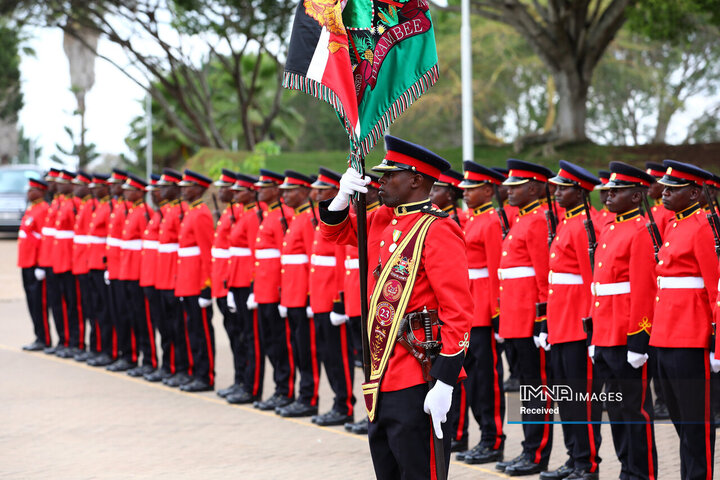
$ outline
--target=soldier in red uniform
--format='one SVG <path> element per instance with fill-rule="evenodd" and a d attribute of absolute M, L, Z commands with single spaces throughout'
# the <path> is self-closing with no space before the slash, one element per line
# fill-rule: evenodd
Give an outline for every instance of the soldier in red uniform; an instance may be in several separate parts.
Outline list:
<path fill-rule="evenodd" d="M 256 200 L 257 191 L 255 185 L 259 178 L 236 172 L 236 182 L 232 189 L 236 193 L 235 202 L 242 205 L 242 210 L 230 233 L 230 247 L 231 259 L 229 269 L 229 279 L 228 308 L 237 312 L 237 324 L 231 337 L 235 344 L 233 351 L 233 359 L 236 383 L 242 383 L 243 387 L 240 391 L 228 394 L 225 398 L 230 404 L 245 404 L 255 402 L 262 397 L 265 358 L 263 346 L 262 329 L 259 321 L 257 308 L 251 310 L 246 303 L 251 293 L 254 273 L 254 249 L 258 228 L 265 218 Z"/>
<path fill-rule="evenodd" d="M 72 255 L 75 219 L 79 202 L 73 195 L 73 186 L 72 181 L 75 175 L 67 170 L 62 170 L 56 180 L 60 197 L 59 207 L 55 221 L 55 234 L 52 248 L 53 270 L 58 281 L 64 317 L 64 339 L 66 348 L 55 353 L 61 358 L 72 358 L 84 348 L 84 339 L 80 337 L 79 300 L 79 286 L 75 277 L 72 273 Z"/>
<path fill-rule="evenodd" d="M 517 355 L 517 367 L 520 384 L 533 386 L 548 385 L 549 359 L 549 346 L 546 341 L 545 308 L 548 289 L 548 233 L 545 212 L 546 208 L 540 200 L 546 196 L 545 184 L 553 172 L 542 166 L 510 158 L 507 162 L 509 170 L 508 177 L 503 183 L 508 186 L 508 199 L 510 204 L 519 208 L 518 214 L 503 242 L 498 276 L 500 280 L 500 315 L 499 334 Z M 539 413 L 529 413 L 521 411 L 523 421 L 540 423 L 525 423 L 523 427 L 524 437 L 522 453 L 514 459 L 497 463 L 495 468 L 511 476 L 531 474 L 546 470 L 552 444 L 551 403 L 537 396 L 522 402 L 522 407 Z"/>
<path fill-rule="evenodd" d="M 38 351 L 49 347 L 52 343 L 49 323 L 45 272 L 38 264 L 38 258 L 42 236 L 42 231 L 49 206 L 44 197 L 48 187 L 47 183 L 39 179 L 31 178 L 28 182 L 28 189 L 27 196 L 28 206 L 23 216 L 18 233 L 18 265 L 22 270 L 22 279 L 29 311 L 33 325 L 36 340 L 22 348 L 27 351 Z"/>
<path fill-rule="evenodd" d="M 281 317 L 286 318 L 290 325 L 294 357 L 300 377 L 297 399 L 292 403 L 284 407 L 277 407 L 276 413 L 284 417 L 303 417 L 318 414 L 318 393 L 320 374 L 315 318 L 307 315 L 308 294 L 309 264 L 315 231 L 314 224 L 318 222 L 308 200 L 310 189 L 310 178 L 293 170 L 286 170 L 284 182 L 280 187 L 285 205 L 293 209 L 293 214 L 284 238 L 281 251 L 281 293 L 279 309 Z"/>
<path fill-rule="evenodd" d="M 614 222 L 604 226 L 598 238 L 598 248 L 595 258 L 592 289 L 593 296 L 590 312 L 592 319 L 589 354 L 594 363 L 593 375 L 615 398 L 606 402 L 616 454 L 621 463 L 621 479 L 640 478 L 651 479 L 657 477 L 657 456 L 654 437 L 652 402 L 647 379 L 647 349 L 653 318 L 654 299 L 656 291 L 652 242 L 639 209 L 642 197 L 655 179 L 646 172 L 620 162 L 610 162 L 611 177 L 606 186 L 609 190 L 606 204 L 610 212 L 616 214 Z"/>
<path fill-rule="evenodd" d="M 312 422 L 321 426 L 343 425 L 354 420 L 354 409 L 355 399 L 352 389 L 354 378 L 354 356 L 347 323 L 348 319 L 342 298 L 345 252 L 346 247 L 338 245 L 324 237 L 318 225 L 315 232 L 311 253 L 310 284 L 310 304 L 318 330 L 318 343 L 327 378 L 334 393 L 333 406 L 328 412 L 312 417 Z M 320 202 L 331 199 L 336 196 L 341 175 L 321 166 L 317 179 L 312 188 L 318 190 L 317 199 Z"/>
<path fill-rule="evenodd" d="M 181 386 L 181 390 L 188 392 L 208 391 L 214 389 L 215 373 L 215 350 L 214 329 L 211 321 L 213 312 L 211 294 L 211 255 L 212 237 L 214 232 L 212 215 L 208 207 L 203 203 L 202 196 L 211 184 L 210 179 L 198 173 L 185 169 L 180 185 L 183 197 L 188 204 L 188 210 L 181 221 L 178 239 L 177 281 L 175 288 L 175 295 L 182 299 L 182 307 L 185 312 L 192 356 L 193 380 Z"/>
<path fill-rule="evenodd" d="M 664 238 L 668 224 L 673 220 L 674 213 L 664 206 L 662 197 L 664 186 L 660 182 L 655 182 L 648 188 L 648 196 L 652 199 L 652 203 L 651 207 L 653 216 L 662 237 Z M 645 162 L 646 172 L 651 175 L 657 180 L 661 179 L 665 173 L 665 168 L 663 164 L 652 162 Z"/>
<path fill-rule="evenodd" d="M 264 204 L 266 209 L 263 213 L 263 222 L 258 228 L 254 242 L 255 274 L 252 291 L 246 303 L 250 311 L 257 308 L 262 328 L 261 338 L 264 342 L 264 347 L 273 368 L 273 377 L 275 385 L 275 392 L 269 399 L 253 404 L 257 408 L 264 410 L 271 410 L 288 405 L 294 401 L 294 373 L 295 367 L 291 341 L 292 335 L 289 322 L 281 317 L 278 308 L 280 300 L 281 251 L 284 233 L 288 226 L 288 219 L 292 219 L 292 211 L 281 205 L 278 186 L 284 181 L 283 175 L 261 168 L 259 180 L 255 185 L 258 189 L 258 200 Z"/>
<path fill-rule="evenodd" d="M 658 286 L 650 345 L 654 347 L 657 360 L 657 375 L 655 379 L 664 394 L 670 415 L 680 439 L 681 479 L 709 479 L 713 478 L 714 462 L 715 430 L 712 420 L 710 376 L 711 342 L 714 302 L 718 295 L 718 271 L 714 262 L 708 260 L 714 258 L 714 241 L 711 228 L 700 206 L 703 201 L 702 184 L 713 175 L 692 165 L 665 159 L 666 174 L 657 181 L 665 187 L 662 196 L 664 207 L 676 214 L 665 230 L 656 268 Z"/>
<path fill-rule="evenodd" d="M 470 330 L 473 304 L 467 275 L 448 275 L 448 267 L 462 273 L 468 270 L 462 230 L 447 214 L 433 207 L 429 199 L 430 190 L 442 171 L 450 167 L 446 161 L 423 147 L 387 135 L 385 160 L 372 171 L 382 172 L 379 194 L 383 205 L 368 216 L 368 258 L 375 273 L 368 278 L 368 289 L 371 294 L 369 309 L 370 355 L 373 366 L 370 381 L 362 385 L 370 420 L 369 431 L 370 448 L 377 478 L 436 478 L 435 455 L 431 434 L 443 438 L 444 450 L 448 451 L 451 439 L 450 424 L 445 421 L 452 399 L 452 391 L 461 373 Z M 348 212 L 349 196 L 358 190 L 364 192 L 369 181 L 350 168 L 343 176 L 338 195 L 331 201 L 320 202 L 323 235 L 339 244 L 357 244 L 356 218 Z M 421 365 L 405 347 L 394 344 L 402 324 L 402 333 L 410 329 L 420 341 L 425 340 L 424 326 L 431 327 L 436 338 L 440 320 L 442 348 L 429 373 L 435 383 L 430 390 Z M 446 472 L 450 458 L 446 454 Z"/>
<path fill-rule="evenodd" d="M 454 440 L 465 439 L 465 450 L 467 450 L 467 411 L 469 405 L 481 431 L 481 441 L 470 450 L 458 452 L 457 459 L 470 464 L 481 464 L 502 460 L 505 437 L 503 426 L 505 407 L 503 384 L 503 365 L 498 346 L 499 294 L 499 282 L 497 273 L 500 262 L 502 246 L 502 232 L 497 213 L 492 205 L 495 186 L 500 185 L 506 178 L 499 173 L 471 161 L 464 161 L 464 180 L 458 185 L 465 191 L 463 196 L 471 214 L 464 229 L 468 260 L 470 285 L 474 303 L 470 341 L 464 364 L 468 377 L 464 382 L 465 390 L 456 388 L 453 403 L 460 413 Z"/>
<path fill-rule="evenodd" d="M 76 277 L 78 296 L 79 343 L 81 352 L 73 356 L 76 361 L 87 361 L 92 355 L 92 344 L 89 352 L 85 350 L 86 337 L 85 333 L 87 324 L 94 324 L 95 314 L 92 307 L 90 291 L 89 264 L 89 249 L 90 243 L 89 228 L 95 203 L 89 188 L 93 176 L 82 171 L 78 171 L 72 182 L 74 186 L 73 191 L 77 205 L 77 214 L 75 218 L 72 254 L 72 274 Z"/>
<path fill-rule="evenodd" d="M 126 325 L 122 325 L 123 330 L 118 330 L 118 343 L 121 349 L 129 347 L 127 340 L 131 340 L 133 344 L 133 350 L 138 350 L 142 355 L 142 364 L 127 370 L 128 376 L 139 377 L 153 372 L 158 367 L 155 339 L 155 331 L 149 309 L 148 301 L 139 282 L 141 270 L 148 267 L 143 261 L 143 236 L 150 218 L 150 210 L 144 200 L 147 183 L 144 179 L 132 174 L 128 174 L 128 178 L 123 186 L 125 200 L 130 204 L 125 220 L 122 232 L 121 255 L 121 262 L 119 278 L 123 284 L 125 293 L 125 304 L 130 312 L 131 322 Z"/>
<path fill-rule="evenodd" d="M 596 225 L 586 224 L 587 219 L 593 217 L 593 210 L 587 211 L 585 205 L 586 199 L 600 180 L 582 167 L 560 160 L 560 169 L 557 175 L 548 181 L 556 186 L 555 197 L 564 214 L 558 225 L 557 234 L 550 248 L 547 318 L 548 341 L 552 346 L 551 369 L 556 384 L 569 386 L 575 392 L 600 392 L 597 382 L 593 382 L 592 364 L 587 352 L 586 336 L 582 321 L 589 311 L 591 300 L 592 266 L 588 251 L 589 240 L 586 228 L 592 228 L 593 238 L 597 238 Z M 600 424 L 591 422 L 601 422 L 602 402 L 571 400 L 558 402 L 565 444 L 569 457 L 565 464 L 553 471 L 540 473 L 540 479 L 575 479 L 598 480 L 599 474 Z"/>
<path fill-rule="evenodd" d="M 109 309 L 111 304 L 109 287 L 105 282 L 106 262 L 106 246 L 111 209 L 111 202 L 108 183 L 109 175 L 103 174 L 94 174 L 90 188 L 95 199 L 94 206 L 87 234 L 89 242 L 88 250 L 89 284 L 89 294 L 94 315 L 91 319 L 90 351 L 96 354 L 87 360 L 88 365 L 95 366 L 106 366 L 114 362 L 113 333 L 113 326 Z"/>
<path fill-rule="evenodd" d="M 431 190 L 430 198 L 434 205 L 447 212 L 463 229 L 468 217 L 462 209 L 458 209 L 458 202 L 463 198 L 463 190 L 458 187 L 463 178 L 463 174 L 450 169 L 441 174 Z"/>
<path fill-rule="evenodd" d="M 594 190 L 598 192 L 600 201 L 602 208 L 597 213 L 593 220 L 598 224 L 598 229 L 601 230 L 605 225 L 614 222 L 614 215 L 607 209 L 606 202 L 609 188 L 605 187 L 608 183 L 611 172 L 604 170 L 599 170 L 598 174 L 601 184 L 596 186 Z"/>
<path fill-rule="evenodd" d="M 231 189 L 236 180 L 235 173 L 226 169 L 222 169 L 221 175 L 214 185 L 219 188 L 218 198 L 227 205 L 220 216 L 216 225 L 211 252 L 212 256 L 211 275 L 211 293 L 223 317 L 223 324 L 228 336 L 234 358 L 236 354 L 237 342 L 233 337 L 238 334 L 237 327 L 237 312 L 231 312 L 228 306 L 229 280 L 229 269 L 231 257 L 230 250 L 230 232 L 240 213 L 240 209 L 233 202 L 234 193 Z M 224 398 L 229 394 L 239 392 L 242 388 L 242 380 L 240 376 L 235 376 L 233 384 L 226 388 L 218 390 L 217 394 Z"/>

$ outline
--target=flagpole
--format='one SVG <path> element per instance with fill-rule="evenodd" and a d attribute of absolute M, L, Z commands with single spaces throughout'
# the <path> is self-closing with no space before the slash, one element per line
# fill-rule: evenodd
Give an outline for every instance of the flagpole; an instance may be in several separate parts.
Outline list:
<path fill-rule="evenodd" d="M 462 112 L 462 146 L 463 160 L 468 160 L 472 161 L 474 157 L 473 132 L 473 107 L 472 84 L 472 51 L 470 17 L 470 0 L 462 0 L 461 7 L 461 58 Z"/>
<path fill-rule="evenodd" d="M 363 359 L 363 369 L 365 382 L 369 382 L 371 370 L 368 331 L 368 264 L 367 241 L 367 207 L 366 194 L 360 193 L 355 202 L 356 208 L 358 252 L 360 287 L 361 325 L 361 332 Z M 365 162 L 364 157 L 359 156 L 360 173 L 364 178 L 365 174 Z"/>

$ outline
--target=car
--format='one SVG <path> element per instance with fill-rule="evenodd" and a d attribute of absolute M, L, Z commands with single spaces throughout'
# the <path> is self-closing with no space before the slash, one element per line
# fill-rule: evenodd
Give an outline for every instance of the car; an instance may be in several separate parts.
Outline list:
<path fill-rule="evenodd" d="M 27 164 L 12 165 L 0 166 L 0 231 L 15 232 L 19 230 L 21 220 L 27 205 L 26 195 L 28 187 L 28 178 L 38 178 L 42 179 L 44 175 L 44 170 L 37 165 Z"/>

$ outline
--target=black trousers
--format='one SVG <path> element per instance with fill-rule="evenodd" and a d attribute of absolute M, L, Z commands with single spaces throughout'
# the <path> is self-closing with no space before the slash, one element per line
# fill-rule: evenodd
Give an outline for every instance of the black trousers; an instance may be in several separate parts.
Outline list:
<path fill-rule="evenodd" d="M 293 331 L 288 318 L 281 318 L 278 309 L 278 303 L 271 303 L 267 304 L 259 304 L 258 308 L 260 319 L 264 329 L 265 350 L 273 368 L 273 378 L 275 385 L 275 394 L 294 399 L 295 365 L 294 353 L 292 347 L 292 341 Z"/>
<path fill-rule="evenodd" d="M 361 365 L 363 361 L 362 340 L 361 316 L 354 316 L 349 318 L 348 324 L 348 328 L 350 332 L 351 343 L 354 354 L 354 358 L 356 363 Z"/>
<path fill-rule="evenodd" d="M 137 362 L 139 358 L 139 353 L 143 352 L 143 364 L 148 365 L 153 365 L 153 359 L 147 341 L 147 336 L 143 334 L 143 330 L 147 329 L 148 316 L 146 300 L 142 289 L 139 285 L 139 281 L 127 280 L 121 280 L 121 284 L 128 313 L 124 318 L 125 322 L 116 327 L 118 334 L 118 344 L 122 345 L 121 352 L 125 348 L 129 348 L 132 353 L 131 358 L 132 362 Z M 122 342 L 119 338 L 123 338 Z"/>
<path fill-rule="evenodd" d="M 503 365 L 499 349 L 491 327 L 472 327 L 470 338 L 470 345 L 465 356 L 464 367 L 468 376 L 462 384 L 458 384 L 453 392 L 453 404 L 451 408 L 453 415 L 453 439 L 460 440 L 467 437 L 468 423 L 467 418 L 468 406 L 472 411 L 475 419 L 480 427 L 481 433 L 480 443 L 487 448 L 492 450 L 503 449 L 505 437 L 503 426 L 505 411 L 505 400 L 503 384 Z"/>
<path fill-rule="evenodd" d="M 159 367 L 159 356 L 156 339 L 156 333 L 162 312 L 159 297 L 155 288 L 151 286 L 140 287 L 145 301 L 145 322 L 136 321 L 138 336 L 139 349 L 143 354 L 143 364 L 150 365 L 155 369 Z"/>
<path fill-rule="evenodd" d="M 68 346 L 69 340 L 66 336 L 66 312 L 63 307 L 58 280 L 52 268 L 53 267 L 43 267 L 46 273 L 45 279 L 48 305 L 52 312 L 53 320 L 58 338 L 58 345 Z"/>
<path fill-rule="evenodd" d="M 519 357 L 512 342 L 505 342 L 502 349 L 506 356 L 507 361 L 509 368 L 509 378 L 518 378 L 519 372 L 518 361 Z"/>
<path fill-rule="evenodd" d="M 318 394 L 321 368 L 320 364 L 317 340 L 318 334 L 314 317 L 308 318 L 305 306 L 296 308 L 288 308 L 288 318 L 292 327 L 294 327 L 294 349 L 298 369 L 300 376 L 298 396 L 298 401 L 306 405 L 318 406 Z"/>
<path fill-rule="evenodd" d="M 166 317 L 166 313 L 163 307 L 161 295 L 155 287 L 151 286 L 142 287 L 144 295 L 147 301 L 150 323 L 152 327 L 152 334 L 149 338 L 156 362 L 154 368 L 158 368 L 162 364 L 162 369 L 168 372 L 173 372 L 172 361 L 173 350 L 172 345 L 173 336 L 171 327 Z M 155 329 L 160 333 L 160 341 L 161 353 L 158 354 Z"/>
<path fill-rule="evenodd" d="M 708 358 L 709 350 L 697 348 L 659 348 L 655 349 L 657 357 L 657 376 L 655 380 L 663 391 L 670 415 L 680 440 L 681 478 L 691 480 L 709 479 L 713 477 L 714 463 L 715 431 L 712 415 L 712 394 L 710 384 L 710 367 Z"/>
<path fill-rule="evenodd" d="M 79 312 L 80 299 L 79 290 L 79 285 L 75 276 L 70 272 L 56 273 L 64 317 L 64 337 L 66 342 L 66 346 L 84 349 L 84 323 L 80 321 Z M 83 334 L 81 337 L 81 328 Z"/>
<path fill-rule="evenodd" d="M 648 378 L 651 382 L 652 388 L 655 395 L 655 403 L 660 403 L 665 404 L 664 394 L 658 383 L 655 379 L 657 376 L 657 356 L 655 347 L 649 346 L 648 351 L 649 358 L 647 362 L 648 366 Z"/>
<path fill-rule="evenodd" d="M 264 342 L 264 328 L 260 321 L 258 309 L 248 310 L 246 304 L 248 297 L 251 292 L 249 287 L 233 287 L 232 289 L 241 324 L 241 332 L 242 348 L 245 352 L 246 361 L 242 368 L 242 377 L 245 388 L 253 397 L 261 398 L 263 392 L 265 359 Z M 239 368 L 237 361 L 235 368 Z"/>
<path fill-rule="evenodd" d="M 369 424 L 368 430 L 370 450 L 377 480 L 418 479 L 437 479 L 436 475 L 431 428 L 431 417 L 423 411 L 424 400 L 428 390 L 427 385 L 423 384 L 393 392 L 380 392 L 378 396 L 375 421 Z M 451 428 L 449 421 L 442 426 L 446 473 L 449 467 L 450 458 Z"/>
<path fill-rule="evenodd" d="M 522 401 L 522 407 L 531 411 L 541 411 L 545 413 L 533 413 L 521 412 L 523 424 L 524 441 L 522 442 L 523 452 L 532 462 L 547 465 L 552 448 L 553 430 L 553 425 L 548 422 L 553 422 L 552 401 L 549 397 L 544 400 L 539 396 L 532 396 L 529 400 Z M 517 358 L 516 368 L 520 384 L 537 388 L 541 385 L 550 385 L 550 365 L 549 361 L 550 353 L 541 348 L 536 348 L 532 337 L 506 339 L 505 344 L 511 346 Z"/>
<path fill-rule="evenodd" d="M 133 338 L 131 334 L 131 320 L 134 308 L 127 298 L 126 289 L 123 281 L 119 280 L 110 280 L 110 297 L 111 301 L 110 312 L 110 316 L 113 327 L 116 356 L 119 359 L 124 359 L 132 363 L 137 362 L 137 353 Z"/>
<path fill-rule="evenodd" d="M 562 423 L 564 441 L 570 461 L 574 468 L 588 472 L 596 472 L 600 462 L 599 451 L 601 442 L 600 423 L 602 419 L 602 401 L 591 401 L 592 394 L 599 395 L 602 391 L 600 383 L 594 378 L 592 364 L 587 352 L 586 340 L 580 341 L 552 344 L 551 367 L 553 384 L 570 386 L 573 393 L 585 392 L 591 397 L 587 401 L 565 400 L 557 402 Z"/>
<path fill-rule="evenodd" d="M 114 358 L 116 355 L 113 345 L 113 327 L 109 310 L 111 302 L 110 299 L 110 287 L 104 283 L 104 270 L 90 270 L 88 277 L 88 295 L 90 303 L 92 307 L 92 316 L 88 318 L 90 325 L 90 338 L 89 342 L 90 350 L 97 353 L 102 352 Z"/>
<path fill-rule="evenodd" d="M 606 393 L 622 394 L 622 401 L 606 401 L 607 411 L 611 425 L 611 431 L 616 454 L 621 463 L 620 480 L 657 478 L 657 455 L 654 437 L 654 432 L 652 402 L 647 375 L 647 363 L 637 370 L 627 362 L 627 347 L 623 346 L 595 347 L 593 375 L 605 386 Z"/>
<path fill-rule="evenodd" d="M 28 268 L 22 268 L 22 279 L 29 311 L 33 325 L 34 333 L 37 341 L 41 342 L 48 346 L 51 345 L 51 338 L 48 315 L 47 288 L 47 284 L 46 280 L 38 281 L 34 274 L 35 266 Z"/>
<path fill-rule="evenodd" d="M 92 336 L 92 326 L 95 315 L 93 308 L 89 273 L 76 275 L 78 302 L 78 309 L 79 343 L 83 350 L 87 344 L 93 352 L 93 347 Z"/>
<path fill-rule="evenodd" d="M 167 329 L 169 345 L 166 345 L 164 337 L 162 341 L 163 355 L 165 359 L 165 351 L 169 351 L 169 364 L 171 373 L 184 373 L 192 375 L 190 360 L 192 356 L 189 337 L 186 328 L 185 313 L 179 298 L 175 296 L 174 290 L 157 290 L 166 325 L 163 327 Z"/>
<path fill-rule="evenodd" d="M 246 361 L 246 351 L 243 347 L 242 328 L 241 315 L 239 311 L 231 312 L 228 308 L 227 297 L 218 297 L 215 302 L 223 317 L 223 324 L 227 334 L 233 357 L 234 375 L 234 384 L 240 385 L 244 383 L 244 368 Z M 237 305 L 238 309 L 241 307 Z"/>
<path fill-rule="evenodd" d="M 353 416 L 356 399 L 353 394 L 354 368 L 354 356 L 347 323 L 335 327 L 330 321 L 330 312 L 325 313 L 315 313 L 315 320 L 318 330 L 318 341 L 320 356 L 325 368 L 329 383 L 335 395 L 333 402 L 333 410 L 345 415 Z"/>
<path fill-rule="evenodd" d="M 203 381 L 212 386 L 215 381 L 215 348 L 214 331 L 212 323 L 213 310 L 211 306 L 205 308 L 201 308 L 198 303 L 199 296 L 184 296 L 182 303 L 182 307 L 186 314 L 187 330 L 190 342 L 192 357 L 192 367 L 193 371 L 192 375 L 195 379 Z"/>

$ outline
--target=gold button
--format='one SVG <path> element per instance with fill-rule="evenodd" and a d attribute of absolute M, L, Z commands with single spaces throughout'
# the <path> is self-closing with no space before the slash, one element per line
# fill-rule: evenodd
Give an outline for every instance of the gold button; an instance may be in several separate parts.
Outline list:
<path fill-rule="evenodd" d="M 288 243 L 284 241 L 282 244 L 284 246 L 288 245 L 286 244 Z"/>
<path fill-rule="evenodd" d="M 659 302 L 659 296 L 656 296 L 656 302 Z"/>
<path fill-rule="evenodd" d="M 673 227 L 674 229 L 677 225 L 677 222 L 673 223 Z"/>
<path fill-rule="evenodd" d="M 514 237 L 511 235 L 509 235 L 508 238 L 511 239 Z"/>
<path fill-rule="evenodd" d="M 259 242 L 262 241 L 258 238 L 256 238 L 256 242 Z"/>
<path fill-rule="evenodd" d="M 516 223 L 519 222 L 519 218 L 516 218 Z"/>
<path fill-rule="evenodd" d="M 285 273 L 285 269 L 283 269 L 285 268 L 281 269 L 281 274 L 284 273 Z"/>
<path fill-rule="evenodd" d="M 499 290 L 502 291 L 503 289 L 502 285 L 501 287 L 500 285 Z"/>
<path fill-rule="evenodd" d="M 386 242 L 382 241 L 380 243 L 380 247 L 383 247 L 385 243 Z"/>
<path fill-rule="evenodd" d="M 350 255 L 346 255 L 346 259 L 351 259 L 351 256 Z"/>
<path fill-rule="evenodd" d="M 316 245 L 317 243 L 317 241 L 315 241 L 314 240 L 313 245 Z"/>
<path fill-rule="evenodd" d="M 553 290 L 551 288 L 549 291 L 549 294 L 553 294 Z"/>
<path fill-rule="evenodd" d="M 603 244 L 602 247 L 604 250 L 606 248 L 606 244 Z"/>
<path fill-rule="evenodd" d="M 555 258 L 556 254 L 553 252 L 550 256 L 551 258 Z"/>
<path fill-rule="evenodd" d="M 255 266 L 259 266 L 259 262 L 255 262 Z"/>
<path fill-rule="evenodd" d="M 503 251 L 502 254 L 502 256 L 507 256 L 508 252 L 507 251 Z"/>
<path fill-rule="evenodd" d="M 600 267 L 602 267 L 602 262 L 599 262 L 598 265 Z"/>
<path fill-rule="evenodd" d="M 610 230 L 614 230 L 615 228 L 614 224 L 613 226 L 612 224 L 610 227 Z"/>
<path fill-rule="evenodd" d="M 600 304 L 597 300 L 595 303 L 595 307 L 599 307 Z"/>
<path fill-rule="evenodd" d="M 662 260 L 661 260 L 657 263 L 660 265 L 661 265 L 665 262 Z"/>
<path fill-rule="evenodd" d="M 260 228 L 259 229 L 261 230 L 265 227 L 262 225 L 258 227 Z"/>
<path fill-rule="evenodd" d="M 216 261 L 216 258 L 212 258 L 211 261 L 214 262 Z"/>
<path fill-rule="evenodd" d="M 351 275 L 351 272 L 350 271 L 346 271 L 346 275 Z"/>
<path fill-rule="evenodd" d="M 310 271 L 311 271 L 311 273 L 315 271 L 314 267 L 313 269 L 312 267 Z"/>
<path fill-rule="evenodd" d="M 566 224 L 567 222 L 567 220 L 563 220 L 563 224 Z"/>
<path fill-rule="evenodd" d="M 398 223 L 397 220 L 398 219 L 393 219 L 391 222 L 392 225 L 396 225 Z"/>
<path fill-rule="evenodd" d="M 291 233 L 291 229 L 289 227 L 286 232 L 286 234 L 287 234 Z"/>
<path fill-rule="evenodd" d="M 665 245 L 665 247 L 669 247 L 670 243 L 668 242 L 666 242 Z"/>

